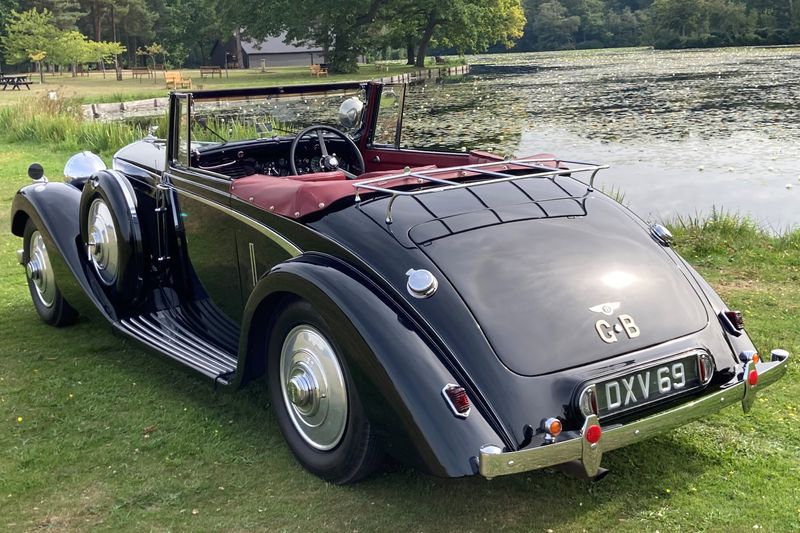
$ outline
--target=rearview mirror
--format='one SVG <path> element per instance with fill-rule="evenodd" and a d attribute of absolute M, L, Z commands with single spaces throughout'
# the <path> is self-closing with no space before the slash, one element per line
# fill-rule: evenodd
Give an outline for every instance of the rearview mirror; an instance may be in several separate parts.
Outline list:
<path fill-rule="evenodd" d="M 44 181 L 44 182 L 48 181 L 44 177 L 44 171 L 42 165 L 38 163 L 32 163 L 28 169 L 28 177 L 35 182 Z"/>

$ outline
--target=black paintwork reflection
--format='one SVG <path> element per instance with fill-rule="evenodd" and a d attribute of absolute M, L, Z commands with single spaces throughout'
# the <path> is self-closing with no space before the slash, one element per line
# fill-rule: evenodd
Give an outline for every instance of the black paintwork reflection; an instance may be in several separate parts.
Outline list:
<path fill-rule="evenodd" d="M 188 255 L 188 261 L 205 291 L 214 303 L 232 319 L 238 322 L 241 317 L 243 306 L 240 289 L 236 242 L 235 221 L 227 214 L 182 192 L 181 186 L 176 186 L 177 200 L 177 213 L 183 228 Z M 206 190 L 194 192 L 209 196 L 210 200 L 225 205 L 227 201 L 227 195 Z M 176 184 L 183 184 L 184 180 L 175 180 Z"/>
<path fill-rule="evenodd" d="M 702 329 L 707 321 L 707 314 L 696 294 L 681 274 L 666 258 L 654 241 L 619 217 L 611 216 L 609 207 L 591 199 L 586 203 L 596 210 L 591 217 L 557 218 L 521 221 L 505 225 L 496 225 L 439 239 L 422 247 L 458 289 L 501 359 L 510 369 L 524 375 L 539 375 L 592 362 L 666 341 Z M 633 321 L 629 339 L 620 318 Z M 590 309 L 605 303 L 610 303 L 609 312 Z M 601 320 L 600 328 L 611 342 L 604 342 L 595 324 Z M 520 341 L 520 337 L 537 340 L 532 344 Z"/>

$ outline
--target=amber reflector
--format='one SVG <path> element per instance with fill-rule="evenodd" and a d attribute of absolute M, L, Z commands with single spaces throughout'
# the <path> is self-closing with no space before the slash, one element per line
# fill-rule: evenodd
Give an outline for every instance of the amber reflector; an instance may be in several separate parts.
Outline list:
<path fill-rule="evenodd" d="M 550 418 L 545 421 L 544 426 L 545 431 L 554 437 L 560 434 L 562 430 L 562 425 L 561 421 L 556 418 Z"/>
<path fill-rule="evenodd" d="M 760 357 L 758 353 L 754 353 L 756 354 L 753 354 L 752 359 L 753 363 L 758 364 L 760 360 Z"/>
<path fill-rule="evenodd" d="M 758 374 L 757 370 L 754 369 L 749 372 L 748 379 L 750 386 L 756 386 L 758 381 Z"/>
<path fill-rule="evenodd" d="M 602 433 L 601 427 L 598 425 L 591 425 L 586 431 L 585 437 L 588 442 L 592 444 L 596 443 L 600 440 Z"/>

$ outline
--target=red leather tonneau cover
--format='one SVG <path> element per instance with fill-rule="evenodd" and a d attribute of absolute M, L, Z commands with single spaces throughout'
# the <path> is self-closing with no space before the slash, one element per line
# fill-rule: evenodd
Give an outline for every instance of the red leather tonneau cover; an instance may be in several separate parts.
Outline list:
<path fill-rule="evenodd" d="M 402 169 L 365 173 L 355 180 L 349 180 L 342 171 L 325 172 L 285 177 L 256 174 L 234 180 L 231 185 L 230 192 L 233 196 L 266 210 L 292 218 L 298 218 L 323 209 L 338 200 L 355 195 L 356 190 L 353 184 L 383 175 L 389 176 L 403 174 Z M 390 186 L 418 183 L 416 177 L 401 177 L 392 180 Z M 412 171 L 430 170 L 436 168 L 434 165 L 412 169 Z"/>
<path fill-rule="evenodd" d="M 340 199 L 355 196 L 356 192 L 354 184 L 366 180 L 382 176 L 400 176 L 386 183 L 381 183 L 381 187 L 395 187 L 407 184 L 419 184 L 417 177 L 403 177 L 403 170 L 389 170 L 365 173 L 355 180 L 348 180 L 342 171 L 324 172 L 294 176 L 274 176 L 255 174 L 232 181 L 230 188 L 231 195 L 265 210 L 296 219 L 321 210 Z M 435 174 L 435 177 L 443 179 L 456 179 L 465 175 L 455 170 L 451 173 Z M 412 168 L 411 172 L 417 172 L 435 169 L 435 165 Z M 540 154 L 535 158 L 554 157 L 549 154 Z M 362 189 L 360 195 L 370 194 Z M 498 165 L 504 165 L 503 161 L 498 161 Z"/>

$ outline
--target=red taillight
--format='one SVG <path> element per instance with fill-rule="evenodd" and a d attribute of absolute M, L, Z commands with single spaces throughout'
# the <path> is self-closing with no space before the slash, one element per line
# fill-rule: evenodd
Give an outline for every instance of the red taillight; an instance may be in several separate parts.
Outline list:
<path fill-rule="evenodd" d="M 591 444 L 597 443 L 600 439 L 602 435 L 602 428 L 598 425 L 592 425 L 587 428 L 585 435 L 586 440 Z"/>
<path fill-rule="evenodd" d="M 442 392 L 444 396 L 456 416 L 465 417 L 469 414 L 470 408 L 470 403 L 468 397 L 464 388 L 457 385 L 452 384 L 445 386 Z"/>
<path fill-rule="evenodd" d="M 741 336 L 744 328 L 744 320 L 741 312 L 726 310 L 718 313 L 718 318 L 729 334 L 736 337 Z"/>
<path fill-rule="evenodd" d="M 757 370 L 754 369 L 749 372 L 748 377 L 748 381 L 750 386 L 752 387 L 757 385 L 758 379 L 758 374 Z"/>
<path fill-rule="evenodd" d="M 704 384 L 708 383 L 711 379 L 713 377 L 714 365 L 712 357 L 706 352 L 699 352 L 698 356 L 699 360 L 699 371 L 701 382 Z"/>

